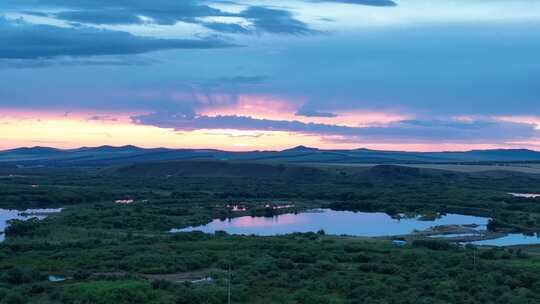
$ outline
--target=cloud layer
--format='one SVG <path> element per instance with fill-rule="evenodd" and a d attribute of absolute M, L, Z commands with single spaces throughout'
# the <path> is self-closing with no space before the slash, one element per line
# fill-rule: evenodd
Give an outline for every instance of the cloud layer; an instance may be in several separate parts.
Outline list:
<path fill-rule="evenodd" d="M 430 142 L 442 139 L 446 142 L 461 143 L 475 141 L 479 143 L 506 142 L 518 141 L 540 137 L 540 132 L 533 124 L 491 120 L 464 121 L 454 120 L 405 120 L 392 123 L 383 126 L 359 127 L 292 121 L 264 119 L 258 119 L 250 117 L 233 115 L 225 116 L 221 115 L 215 116 L 176 114 L 164 112 L 158 112 L 150 114 L 133 117 L 134 121 L 139 124 L 156 126 L 162 128 L 170 128 L 180 131 L 189 131 L 201 129 L 224 129 L 247 130 L 282 131 L 331 136 L 331 135 L 342 136 L 351 140 L 387 142 L 404 141 Z"/>
<path fill-rule="evenodd" d="M 146 23 L 171 26 L 180 22 L 196 24 L 217 32 L 225 33 L 248 34 L 265 32 L 279 34 L 309 34 L 318 32 L 309 28 L 307 24 L 295 18 L 292 12 L 284 9 L 254 5 L 249 5 L 239 12 L 230 12 L 207 5 L 207 1 L 191 0 L 184 0 L 180 1 L 170 0 L 144 1 L 77 1 L 45 0 L 36 2 L 23 0 L 18 3 L 19 7 L 26 7 L 36 10 L 40 8 L 44 11 L 32 11 L 31 14 L 37 14 L 68 22 L 93 25 L 142 25 Z M 232 22 L 215 21 L 206 21 L 210 18 L 217 17 L 243 19 L 249 26 Z M 3 4 L 17 7 L 13 0 Z M 54 8 L 54 12 L 47 12 L 47 8 Z M 376 3 L 377 1 L 365 1 Z"/>
<path fill-rule="evenodd" d="M 232 44 L 216 39 L 201 39 L 197 40 L 187 39 L 163 39 L 135 36 L 127 32 L 97 29 L 85 27 L 69 28 L 30 24 L 20 20 L 12 21 L 0 17 L 0 58 L 7 59 L 24 59 L 47 58 L 61 56 L 72 56 L 76 57 L 102 55 L 137 54 L 166 49 L 204 49 L 230 47 Z"/>

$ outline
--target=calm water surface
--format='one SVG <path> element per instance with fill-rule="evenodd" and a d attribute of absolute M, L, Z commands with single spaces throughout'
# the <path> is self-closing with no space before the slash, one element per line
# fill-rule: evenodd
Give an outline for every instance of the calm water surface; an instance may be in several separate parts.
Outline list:
<path fill-rule="evenodd" d="M 530 193 L 508 193 L 511 195 L 515 197 L 528 198 L 536 198 L 540 197 L 540 194 Z"/>
<path fill-rule="evenodd" d="M 540 244 L 540 235 L 530 236 L 523 234 L 509 234 L 506 236 L 501 238 L 489 240 L 485 240 L 473 242 L 470 242 L 475 245 L 501 246 L 525 245 Z"/>
<path fill-rule="evenodd" d="M 39 219 L 46 218 L 47 214 L 60 212 L 62 209 L 30 209 L 22 211 L 18 210 L 12 210 L 0 209 L 0 242 L 2 242 L 5 237 L 3 232 L 8 225 L 7 221 L 15 219 L 22 220 L 26 220 L 35 217 Z"/>
<path fill-rule="evenodd" d="M 224 220 L 216 219 L 205 225 L 180 229 L 172 229 L 171 232 L 182 232 L 201 231 L 207 233 L 214 233 L 218 231 L 225 231 L 230 234 L 245 235 L 258 235 L 263 236 L 280 235 L 298 232 L 315 232 L 322 229 L 328 234 L 341 235 L 364 236 L 368 237 L 402 235 L 429 229 L 434 226 L 445 225 L 466 225 L 475 224 L 480 226 L 475 229 L 479 232 L 486 229 L 489 218 L 454 214 L 448 214 L 434 220 L 426 221 L 418 218 L 395 219 L 384 213 L 374 213 L 343 211 L 337 211 L 325 209 L 296 214 L 285 214 L 273 217 L 255 217 L 247 216 Z M 540 235 L 530 236 L 522 234 L 511 234 L 497 239 L 471 242 L 476 245 L 503 246 L 534 244 L 540 244 Z M 435 235 L 432 237 L 451 237 L 474 236 L 474 233 L 463 233 L 459 234 Z"/>
<path fill-rule="evenodd" d="M 217 219 L 205 225 L 180 229 L 173 229 L 172 232 L 202 231 L 206 233 L 213 233 L 217 231 L 225 231 L 230 234 L 257 235 L 264 236 L 279 235 L 297 232 L 315 232 L 322 229 L 328 234 L 341 235 L 366 236 L 371 237 L 409 234 L 417 230 L 425 230 L 433 226 L 444 225 L 457 225 L 476 224 L 484 227 L 490 219 L 486 218 L 454 214 L 448 214 L 432 221 L 424 221 L 417 218 L 395 219 L 384 213 L 373 213 L 342 211 L 337 211 L 325 209 L 297 214 L 286 214 L 273 217 L 255 217 L 247 216 L 224 220 Z"/>

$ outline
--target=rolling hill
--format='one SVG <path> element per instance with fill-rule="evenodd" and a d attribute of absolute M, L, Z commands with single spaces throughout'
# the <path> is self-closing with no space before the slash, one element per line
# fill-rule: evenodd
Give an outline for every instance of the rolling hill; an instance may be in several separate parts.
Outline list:
<path fill-rule="evenodd" d="M 114 147 L 110 146 L 93 147 L 86 147 L 66 150 L 44 147 L 22 148 L 0 151 L 0 165 L 35 166 L 99 166 L 124 165 L 151 162 L 190 160 L 238 161 L 261 162 L 294 163 L 358 164 L 426 164 L 463 163 L 516 162 L 540 162 L 540 152 L 520 149 L 508 150 L 501 149 L 493 150 L 476 150 L 461 152 L 417 152 L 383 151 L 364 149 L 340 150 L 325 150 L 301 146 L 281 151 L 265 151 L 235 152 L 207 149 L 178 149 L 158 148 L 146 149 L 133 146 Z"/>
<path fill-rule="evenodd" d="M 110 168 L 109 173 L 119 176 L 154 177 L 230 177 L 246 178 L 267 179 L 279 179 L 283 180 L 290 179 L 318 179 L 330 176 L 329 172 L 317 168 L 304 166 L 276 164 L 241 162 L 236 162 L 196 160 L 190 161 L 178 161 L 160 162 L 142 163 Z"/>

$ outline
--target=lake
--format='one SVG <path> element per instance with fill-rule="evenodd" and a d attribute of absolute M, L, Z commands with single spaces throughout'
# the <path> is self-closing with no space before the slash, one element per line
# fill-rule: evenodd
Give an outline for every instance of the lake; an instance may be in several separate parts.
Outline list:
<path fill-rule="evenodd" d="M 245 216 L 224 220 L 216 219 L 205 225 L 170 230 L 174 232 L 182 232 L 201 231 L 207 233 L 214 233 L 218 231 L 224 231 L 230 234 L 243 235 L 255 235 L 264 236 L 281 235 L 298 232 L 303 233 L 324 230 L 326 234 L 371 237 L 393 236 L 410 234 L 416 231 L 423 231 L 435 226 L 448 225 L 478 225 L 472 233 L 436 234 L 429 236 L 443 238 L 472 236 L 485 230 L 490 218 L 455 214 L 447 214 L 433 220 L 425 220 L 420 217 L 404 218 L 399 219 L 393 218 L 385 213 L 338 211 L 327 209 L 319 209 L 296 214 L 284 214 L 272 217 L 259 217 Z M 501 238 L 471 242 L 476 245 L 505 246 L 532 244 L 540 244 L 540 237 L 521 234 L 509 234 Z"/>
<path fill-rule="evenodd" d="M 0 242 L 2 242 L 5 237 L 3 232 L 8 225 L 8 221 L 15 219 L 22 220 L 27 220 L 31 218 L 35 217 L 39 219 L 44 219 L 48 214 L 60 212 L 63 209 L 30 209 L 22 211 L 18 210 L 14 210 L 0 209 Z"/>
<path fill-rule="evenodd" d="M 385 213 L 375 213 L 344 211 L 338 211 L 327 209 L 321 209 L 308 212 L 293 214 L 285 214 L 273 217 L 256 217 L 246 216 L 224 220 L 216 219 L 206 225 L 170 230 L 174 232 L 202 231 L 206 233 L 213 233 L 217 231 L 225 231 L 230 234 L 252 235 L 251 234 L 263 236 L 280 235 L 297 232 L 315 232 L 323 229 L 327 234 L 340 235 L 344 234 L 348 235 L 372 237 L 410 234 L 416 230 L 426 230 L 433 226 L 446 225 L 465 225 L 474 224 L 485 227 L 490 219 L 488 218 L 455 214 L 448 214 L 431 221 L 421 220 L 420 217 L 396 219 Z"/>

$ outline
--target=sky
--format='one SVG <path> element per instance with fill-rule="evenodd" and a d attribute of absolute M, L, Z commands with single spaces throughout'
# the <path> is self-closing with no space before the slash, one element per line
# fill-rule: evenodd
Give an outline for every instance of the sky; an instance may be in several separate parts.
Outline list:
<path fill-rule="evenodd" d="M 0 5 L 0 149 L 30 146 L 73 147 L 129 144 L 143 147 L 210 148 L 229 150 L 279 150 L 301 145 L 330 149 L 362 148 L 415 151 L 450 151 L 503 148 L 540 149 L 540 0 L 130 0 L 1 0 Z"/>

